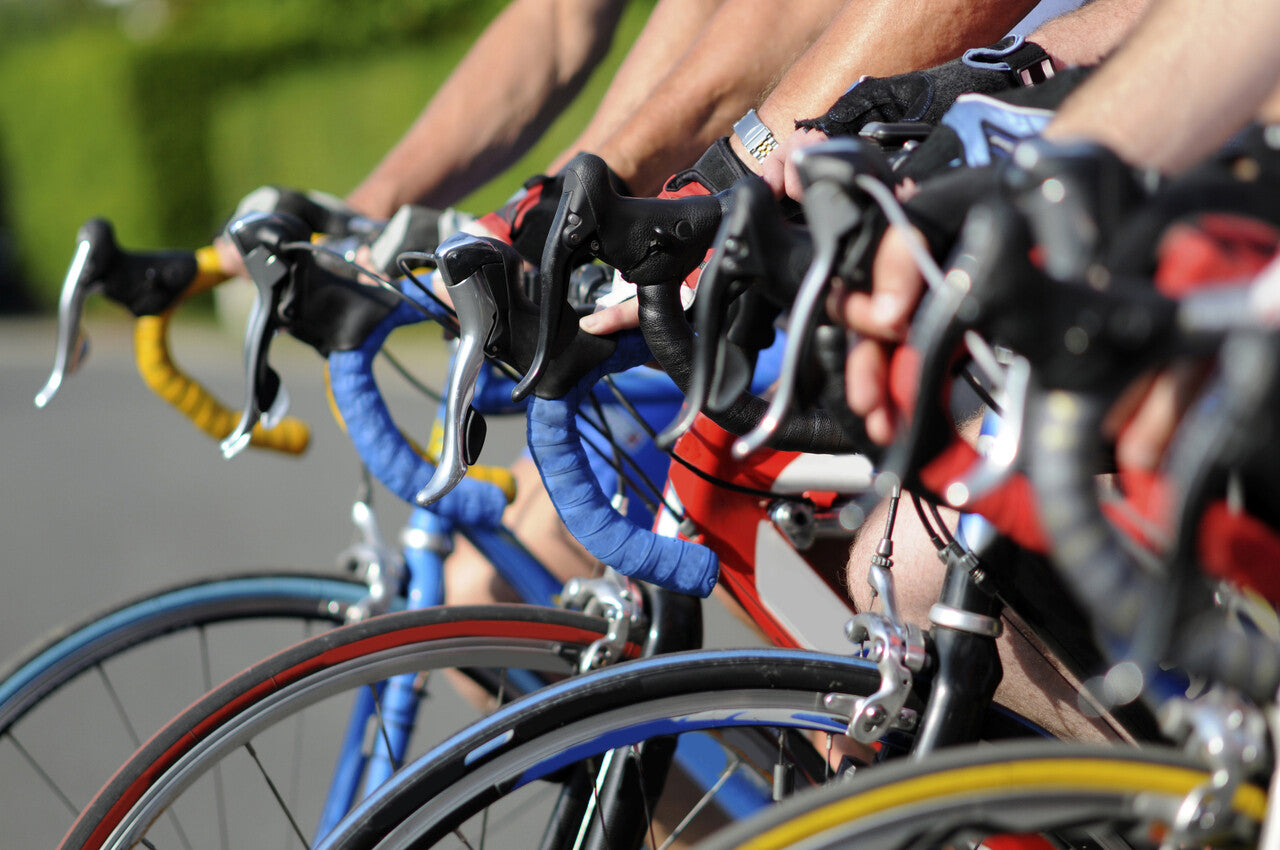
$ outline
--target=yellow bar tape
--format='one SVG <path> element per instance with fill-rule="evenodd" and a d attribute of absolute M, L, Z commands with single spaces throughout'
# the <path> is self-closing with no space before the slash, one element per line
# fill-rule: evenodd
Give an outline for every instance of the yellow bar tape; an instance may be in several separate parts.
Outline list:
<path fill-rule="evenodd" d="M 152 391 L 178 410 L 200 429 L 217 441 L 230 435 L 238 423 L 240 414 L 224 405 L 198 382 L 183 372 L 174 362 L 169 351 L 168 330 L 173 313 L 181 305 L 181 300 L 161 315 L 140 317 L 135 324 L 134 343 L 137 368 L 143 380 Z M 294 417 L 287 417 L 276 427 L 268 431 L 259 424 L 253 428 L 250 445 L 295 455 L 303 453 L 309 445 L 310 431 L 306 423 Z M 183 294 L 182 299 L 207 290 L 227 279 L 227 275 L 221 271 L 216 252 L 211 246 L 196 251 L 198 272 L 190 287 Z"/>

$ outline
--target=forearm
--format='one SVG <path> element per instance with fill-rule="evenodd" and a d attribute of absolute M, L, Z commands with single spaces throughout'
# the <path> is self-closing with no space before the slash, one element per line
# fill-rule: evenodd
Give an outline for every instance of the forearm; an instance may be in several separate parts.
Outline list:
<path fill-rule="evenodd" d="M 494 20 L 395 147 L 347 199 L 355 208 L 374 216 L 386 216 L 406 202 L 443 206 L 456 201 L 513 163 L 576 95 L 606 51 L 626 0 L 515 0 Z"/>
<path fill-rule="evenodd" d="M 637 112 L 656 87 L 696 41 L 716 12 L 728 0 L 659 0 L 639 37 L 628 52 L 586 128 L 548 170 L 552 173 L 560 168 L 575 154 L 582 151 L 598 151 L 610 137 Z"/>
<path fill-rule="evenodd" d="M 758 110 L 759 117 L 780 139 L 792 132 L 796 120 L 823 114 L 835 100 L 863 75 L 888 76 L 937 65 L 955 58 L 968 48 L 990 44 L 999 39 L 1036 5 L 1036 0 L 918 0 L 909 4 L 896 0 L 848 0 L 830 27 L 797 62 Z M 735 150 L 754 168 L 759 168 L 734 137 Z"/>
<path fill-rule="evenodd" d="M 1274 49 L 1280 37 L 1280 19 L 1269 0 L 1160 0 L 1141 21 L 1129 40 L 1064 104 L 1044 135 L 1057 139 L 1089 138 L 1107 145 L 1131 163 L 1170 172 L 1181 170 L 1214 150 L 1258 112 L 1280 77 L 1280 52 Z"/>
<path fill-rule="evenodd" d="M 784 9 L 769 0 L 733 0 L 723 5 L 676 67 L 661 81 L 643 105 L 597 152 L 638 192 L 655 192 L 669 174 L 692 163 L 717 138 L 726 134 L 745 111 L 761 100 L 791 63 L 821 34 L 842 0 L 810 0 Z"/>
<path fill-rule="evenodd" d="M 1044 23 L 1028 38 L 1043 47 L 1059 69 L 1074 66 L 1096 65 L 1122 42 L 1145 12 L 1152 4 L 1153 0 L 1093 0 L 1081 8 Z"/>

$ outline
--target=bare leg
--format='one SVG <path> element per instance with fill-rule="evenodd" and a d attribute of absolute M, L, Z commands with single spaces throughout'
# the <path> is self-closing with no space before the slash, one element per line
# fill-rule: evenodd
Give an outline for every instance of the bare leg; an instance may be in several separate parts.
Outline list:
<path fill-rule="evenodd" d="M 996 641 L 1005 675 L 994 696 L 997 702 L 1041 725 L 1058 737 L 1086 741 L 1113 740 L 1117 735 L 1104 721 L 1088 717 L 1079 710 L 1077 691 L 1065 671 L 1010 623 L 1006 617 L 1004 634 Z M 894 533 L 894 580 L 898 607 L 906 621 L 928 628 L 928 609 L 938 600 L 945 572 L 915 512 L 905 498 L 897 516 Z M 849 592 L 858 610 L 870 610 L 876 605 L 865 578 L 870 559 L 881 537 L 888 504 L 883 502 L 872 513 L 851 550 L 848 568 Z M 952 513 L 947 522 L 955 522 Z"/>
<path fill-rule="evenodd" d="M 561 522 L 542 484 L 532 460 L 522 457 L 510 467 L 517 481 L 517 497 L 504 514 L 505 523 L 522 543 L 561 580 L 593 574 L 598 564 L 572 537 Z M 446 598 L 450 604 L 482 604 L 488 602 L 519 602 L 514 592 L 501 578 L 490 564 L 464 540 L 459 539 L 454 553 L 448 560 L 446 570 Z"/>

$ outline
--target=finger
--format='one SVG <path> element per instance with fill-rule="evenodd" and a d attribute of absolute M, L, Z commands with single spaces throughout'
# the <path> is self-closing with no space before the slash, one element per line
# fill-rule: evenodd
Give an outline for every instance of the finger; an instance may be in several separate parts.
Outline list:
<path fill-rule="evenodd" d="M 1136 412 L 1120 432 L 1116 450 L 1118 464 L 1125 469 L 1153 470 L 1158 467 L 1182 417 L 1190 405 L 1207 372 L 1201 364 L 1181 363 L 1161 372 L 1152 382 Z"/>
<path fill-rule="evenodd" d="M 246 276 L 247 272 L 240 254 L 229 238 L 220 235 L 214 239 L 213 245 L 216 251 L 221 269 L 225 273 L 234 277 Z"/>
<path fill-rule="evenodd" d="M 761 177 L 770 188 L 775 198 L 782 198 L 786 191 L 785 172 L 787 158 L 784 149 L 773 152 L 774 154 L 766 158 L 762 164 Z"/>
<path fill-rule="evenodd" d="M 798 202 L 802 201 L 804 189 L 796 167 L 794 153 L 799 150 L 819 144 L 829 140 L 828 136 L 821 132 L 816 130 L 805 129 L 796 131 L 788 140 L 784 168 L 784 185 L 786 194 L 792 199 Z"/>
<path fill-rule="evenodd" d="M 845 321 L 855 331 L 880 339 L 899 341 L 905 338 L 911 315 L 923 291 L 924 280 L 912 256 L 908 240 L 921 238 L 916 230 L 905 231 L 897 227 L 889 227 L 877 250 L 872 269 L 872 288 L 870 296 L 851 295 L 845 306 Z"/>
<path fill-rule="evenodd" d="M 876 408 L 885 404 L 888 369 L 888 356 L 883 346 L 875 340 L 863 339 L 855 343 L 850 350 L 846 364 L 846 398 L 852 411 L 863 418 Z"/>
<path fill-rule="evenodd" d="M 582 330 L 595 335 L 605 335 L 627 329 L 638 327 L 638 301 L 634 297 L 621 303 L 611 306 L 582 318 L 579 323 Z"/>
<path fill-rule="evenodd" d="M 887 445 L 892 441 L 895 431 L 895 425 L 896 419 L 891 409 L 885 405 L 881 405 L 869 412 L 864 420 L 864 425 L 868 438 L 878 445 Z"/>
<path fill-rule="evenodd" d="M 784 167 L 784 190 L 786 195 L 797 202 L 802 202 L 804 190 L 793 156 L 787 155 Z"/>

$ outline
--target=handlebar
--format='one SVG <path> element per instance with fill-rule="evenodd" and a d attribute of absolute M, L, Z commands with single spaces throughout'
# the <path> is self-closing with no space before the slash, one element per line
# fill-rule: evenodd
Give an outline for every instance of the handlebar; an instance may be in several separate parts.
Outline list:
<path fill-rule="evenodd" d="M 216 440 L 233 432 L 236 414 L 176 365 L 169 350 L 168 330 L 172 316 L 183 301 L 226 280 L 214 250 L 141 252 L 126 251 L 118 245 L 111 223 L 99 218 L 88 221 L 77 233 L 77 250 L 66 275 L 60 297 L 58 342 L 53 371 L 34 402 L 42 409 L 52 401 L 65 379 L 79 367 L 87 353 L 88 342 L 82 328 L 83 307 L 89 296 L 100 292 L 125 307 L 135 316 L 135 357 L 141 377 L 153 391 Z M 250 437 L 253 445 L 297 455 L 306 449 L 310 433 L 304 422 L 289 418 L 273 431 L 257 428 Z"/>
<path fill-rule="evenodd" d="M 332 351 L 328 356 L 328 382 L 344 428 L 370 472 L 389 490 L 411 504 L 435 475 L 435 467 L 414 448 L 395 425 L 373 374 L 373 362 L 387 337 L 395 328 L 423 321 L 425 310 L 441 317 L 445 315 L 441 307 L 413 288 L 406 288 L 406 294 L 414 303 L 402 302 L 376 326 L 356 348 Z M 464 524 L 492 528 L 499 524 L 510 495 L 484 481 L 464 478 L 453 491 L 439 500 L 434 509 Z"/>
<path fill-rule="evenodd" d="M 575 538 L 595 557 L 626 575 L 684 593 L 702 597 L 708 596 L 717 581 L 719 565 L 714 551 L 684 540 L 662 537 L 638 526 L 616 512 L 595 479 L 579 437 L 576 420 L 577 407 L 601 376 L 645 363 L 651 358 L 640 334 L 631 332 L 620 335 L 616 351 L 602 364 L 583 377 L 578 384 L 560 399 L 534 398 L 529 404 L 527 436 L 530 452 L 559 515 Z"/>
<path fill-rule="evenodd" d="M 539 271 L 540 322 L 533 357 L 512 394 L 515 401 L 528 395 L 541 380 L 565 321 L 572 321 L 560 307 L 566 302 L 570 272 L 594 255 L 621 271 L 626 279 L 640 286 L 681 281 L 702 261 L 721 219 L 723 200 L 717 196 L 695 196 L 669 200 L 624 198 L 614 190 L 607 165 L 599 157 L 583 152 L 565 167 L 563 195 L 552 223 Z"/>

